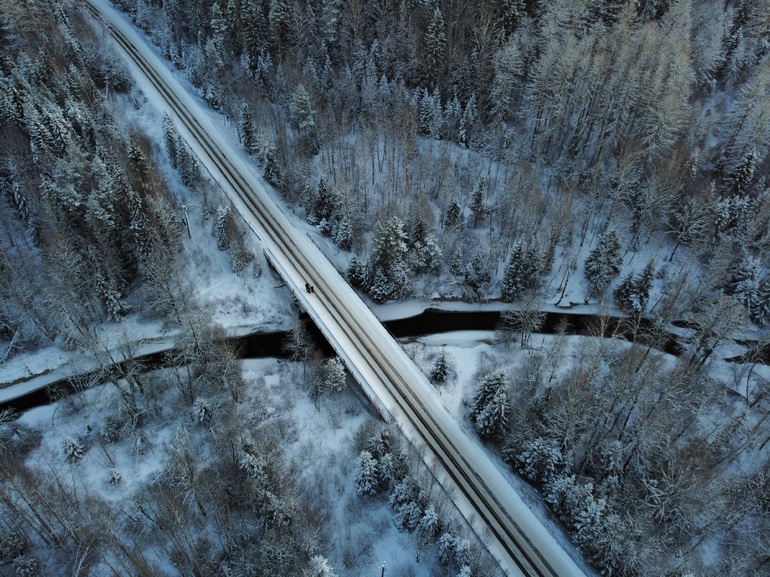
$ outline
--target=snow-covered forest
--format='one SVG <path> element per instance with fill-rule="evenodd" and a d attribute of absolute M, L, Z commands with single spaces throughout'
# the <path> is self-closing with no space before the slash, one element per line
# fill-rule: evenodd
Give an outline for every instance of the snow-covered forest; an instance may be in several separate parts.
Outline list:
<path fill-rule="evenodd" d="M 600 573 L 610 575 L 767 575 L 770 571 L 770 372 L 766 371 L 770 292 L 770 0 L 118 0 L 114 2 L 232 131 L 274 192 L 317 237 L 328 257 L 374 305 L 411 298 L 427 302 L 495 303 L 505 309 L 498 332 L 471 359 L 463 347 L 420 345 L 413 356 L 453 404 L 453 410 L 557 514 L 576 547 Z M 349 420 L 361 430 L 334 448 L 330 476 L 345 479 L 364 511 L 391 503 L 389 527 L 416 534 L 411 546 L 439 572 L 468 575 L 492 571 L 480 554 L 466 555 L 463 538 L 443 522 L 449 507 L 405 473 L 399 443 L 363 420 L 360 402 L 342 388 L 342 366 L 318 360 L 301 334 L 292 343 L 292 367 L 251 375 L 220 340 L 227 315 L 290 327 L 293 310 L 237 214 L 200 166 L 168 117 L 139 120 L 147 103 L 80 3 L 6 0 L 0 20 L 0 371 L 50 348 L 89 358 L 105 371 L 60 409 L 75 416 L 51 436 L 40 416 L 0 418 L 0 569 L 19 575 L 54 574 L 60 566 L 75 574 L 351 574 L 362 569 L 333 543 L 340 516 L 312 508 L 313 491 L 302 487 L 293 434 L 279 413 L 293 405 L 268 396 L 266 383 L 289 382 L 328 421 Z M 124 364 L 116 376 L 105 331 L 130 355 L 133 340 L 113 327 L 153 324 L 175 334 L 180 344 L 168 369 L 147 375 L 140 364 Z M 102 473 L 144 518 L 107 530 L 121 499 L 72 481 L 85 456 L 99 452 Z M 560 309 L 595 314 L 594 337 L 541 336 L 542 311 Z M 97 382 L 112 382 L 113 400 L 103 405 L 88 389 Z M 611 338 L 609 316 L 619 317 L 633 344 Z M 267 428 L 245 418 L 251 402 L 265 405 Z M 78 416 L 99 410 L 103 421 L 76 433 Z M 323 403 L 331 394 L 347 399 L 350 419 Z M 662 352 L 672 333 L 684 348 L 678 357 Z M 162 469 L 135 466 L 149 453 L 158 456 Z M 185 414 L 184 426 L 165 427 L 176 410 Z M 127 486 L 126 469 L 143 478 Z"/>

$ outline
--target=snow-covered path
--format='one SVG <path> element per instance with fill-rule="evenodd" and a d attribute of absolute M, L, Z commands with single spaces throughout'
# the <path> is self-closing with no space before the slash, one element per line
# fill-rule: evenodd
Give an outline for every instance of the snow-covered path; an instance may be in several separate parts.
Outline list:
<path fill-rule="evenodd" d="M 244 218 L 261 240 L 265 253 L 384 416 L 397 422 L 408 438 L 419 448 L 428 464 L 435 463 L 439 480 L 508 575 L 573 576 L 584 574 L 522 500 L 480 446 L 445 409 L 425 377 L 362 301 L 309 239 L 296 230 L 245 161 L 235 152 L 205 110 L 183 88 L 163 62 L 150 50 L 121 15 L 99 0 L 86 0 L 100 11 L 115 31 L 116 43 L 145 94 L 162 110 L 168 111 L 204 166 L 221 185 Z M 305 281 L 316 286 L 315 295 L 304 292 Z"/>

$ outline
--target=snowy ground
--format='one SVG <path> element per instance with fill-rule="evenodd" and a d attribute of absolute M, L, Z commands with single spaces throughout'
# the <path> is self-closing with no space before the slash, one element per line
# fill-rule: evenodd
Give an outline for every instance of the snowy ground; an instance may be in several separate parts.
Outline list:
<path fill-rule="evenodd" d="M 422 562 L 416 562 L 418 551 L 413 535 L 398 532 L 393 522 L 393 513 L 384 499 L 358 497 L 355 484 L 357 454 L 354 448 L 357 430 L 372 417 L 368 405 L 354 389 L 323 396 L 317 404 L 312 403 L 308 388 L 303 385 L 303 370 L 299 365 L 270 359 L 244 362 L 243 369 L 247 384 L 243 401 L 236 406 L 245 430 L 266 430 L 281 439 L 281 448 L 291 475 L 296 479 L 302 497 L 310 499 L 327 519 L 325 540 L 328 544 L 328 558 L 340 576 L 375 575 L 386 562 L 388 575 L 429 577 L 438 571 L 434 554 L 422 555 Z M 51 467 L 73 482 L 81 495 L 96 495 L 112 503 L 131 503 L 134 495 L 158 478 L 169 459 L 181 430 L 193 431 L 189 442 L 194 446 L 203 466 L 212 447 L 205 427 L 194 426 L 192 410 L 178 411 L 179 402 L 174 387 L 161 393 L 156 413 L 138 430 L 114 443 L 105 443 L 100 435 L 106 418 L 115 412 L 118 394 L 113 385 L 102 385 L 79 396 L 27 411 L 19 422 L 43 433 L 41 444 L 27 461 L 31 467 L 46 470 Z M 62 447 L 65 436 L 79 439 L 85 448 L 85 456 L 75 464 L 67 462 Z M 109 482 L 115 471 L 122 480 L 116 484 Z"/>

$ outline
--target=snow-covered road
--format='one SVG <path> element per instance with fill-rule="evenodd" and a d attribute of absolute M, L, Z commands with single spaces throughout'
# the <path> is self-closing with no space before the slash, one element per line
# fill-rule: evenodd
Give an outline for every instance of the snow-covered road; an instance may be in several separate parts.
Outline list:
<path fill-rule="evenodd" d="M 99 0 L 87 0 L 111 26 L 120 53 L 124 55 L 140 87 L 159 108 L 169 113 L 203 165 L 221 185 L 260 240 L 268 257 L 372 400 L 386 418 L 393 419 L 416 446 L 429 464 L 437 464 L 439 481 L 508 575 L 575 576 L 584 574 L 555 539 L 522 501 L 482 448 L 445 409 L 428 381 L 363 302 L 309 239 L 298 231 L 270 196 L 251 167 L 234 151 L 206 111 L 181 85 L 166 66 L 136 33 L 122 15 Z M 305 281 L 316 286 L 315 295 L 307 294 L 304 289 Z"/>

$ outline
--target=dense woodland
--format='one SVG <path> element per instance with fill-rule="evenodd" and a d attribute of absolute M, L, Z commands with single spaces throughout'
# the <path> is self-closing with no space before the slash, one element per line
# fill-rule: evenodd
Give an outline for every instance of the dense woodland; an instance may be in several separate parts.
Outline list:
<path fill-rule="evenodd" d="M 617 251 L 632 258 L 657 234 L 669 238 L 672 260 L 683 248 L 703 265 L 706 277 L 690 300 L 713 299 L 720 293 L 734 294 L 756 320 L 767 320 L 770 285 L 764 281 L 768 238 L 767 156 L 768 140 L 768 6 L 762 2 L 615 2 L 600 0 L 544 2 L 341 2 L 244 1 L 180 2 L 119 4 L 200 90 L 202 97 L 240 126 L 242 143 L 262 165 L 266 179 L 338 245 L 355 251 L 350 278 L 378 302 L 421 292 L 415 277 L 451 273 L 456 293 L 466 298 L 501 296 L 500 273 L 520 241 L 535 275 L 569 279 L 600 232 L 617 227 L 624 241 Z M 602 265 L 593 273 L 591 297 L 600 297 L 619 267 Z M 667 262 L 661 253 L 656 270 Z"/>
<path fill-rule="evenodd" d="M 501 326 L 500 345 L 527 351 L 526 361 L 479 367 L 478 388 L 469 398 L 469 421 L 515 470 L 537 487 L 588 559 L 605 575 L 718 575 L 765 575 L 770 569 L 769 397 L 765 373 L 755 368 L 770 319 L 770 2 L 766 0 L 490 0 L 478 2 L 447 0 L 120 0 L 115 2 L 194 85 L 203 99 L 237 126 L 241 143 L 285 201 L 348 256 L 347 278 L 375 302 L 435 295 L 473 300 L 498 299 L 516 304 Z M 8 1 L 0 17 L 0 339 L 12 352 L 53 343 L 100 353 L 94 326 L 132 313 L 154 316 L 182 330 L 187 344 L 174 372 L 180 400 L 192 407 L 209 379 L 222 379 L 234 404 L 242 389 L 230 352 L 215 347 L 214 329 L 192 299 L 189 283 L 180 273 L 181 213 L 158 170 L 151 141 L 120 123 L 113 100 L 131 97 L 132 81 L 75 3 Z M 565 336 L 549 347 L 531 351 L 531 335 L 540 326 L 539 303 L 560 301 L 579 280 L 581 302 L 602 302 L 622 314 L 642 342 L 661 347 L 673 322 L 684 329 L 685 352 L 676 361 L 640 344 L 624 349 L 596 342 L 563 374 Z M 21 538 L 15 525 L 2 527 L 2 561 L 24 557 L 23 538 L 42 541 L 73 559 L 83 547 L 64 512 L 48 498 L 61 488 L 55 479 L 35 493 Z M 204 196 L 210 193 L 206 178 L 167 118 L 163 129 L 166 153 L 184 184 Z M 252 262 L 229 209 L 210 204 L 213 231 L 236 271 Z M 761 340 L 747 345 L 747 360 L 728 387 L 713 377 L 720 345 L 750 332 Z M 123 375 L 121 415 L 144 414 L 143 380 L 134 373 Z M 31 478 L 6 468 L 2 507 L 11 512 Z M 256 496 L 253 504 L 223 504 L 222 530 L 247 513 L 258 517 L 267 505 Z M 127 572 L 144 570 L 116 538 L 102 544 Z M 180 532 L 177 546 L 192 575 L 205 569 Z M 373 487 L 388 491 L 398 511 L 414 502 L 391 496 L 400 481 L 369 476 Z M 362 444 L 359 478 L 386 454 Z M 146 502 L 155 507 L 172 495 L 162 483 Z M 291 567 L 299 572 L 315 557 L 297 549 Z M 431 368 L 435 381 L 447 378 L 446 357 Z M 243 455 L 231 453 L 220 466 L 237 470 Z M 28 440 L 9 449 L 20 465 Z M 219 491 L 204 475 L 199 490 Z"/>

